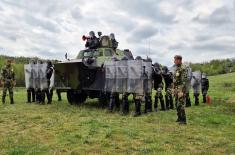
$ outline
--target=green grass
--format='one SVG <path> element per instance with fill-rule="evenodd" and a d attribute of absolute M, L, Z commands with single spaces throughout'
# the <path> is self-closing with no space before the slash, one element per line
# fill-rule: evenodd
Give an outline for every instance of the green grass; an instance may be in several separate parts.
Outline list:
<path fill-rule="evenodd" d="M 89 154 L 227 154 L 235 154 L 235 73 L 210 77 L 210 89 L 209 93 L 212 97 L 213 101 L 212 105 L 205 105 L 201 104 L 197 107 L 193 106 L 186 109 L 188 125 L 182 127 L 176 123 L 176 111 L 172 110 L 165 112 L 153 112 L 136 118 L 131 115 L 126 116 L 122 116 L 117 112 L 111 114 L 105 109 L 99 108 L 95 100 L 89 100 L 83 105 L 79 107 L 70 105 L 66 102 L 65 94 L 62 102 L 57 102 L 55 96 L 52 105 L 43 105 L 29 104 L 25 103 L 26 99 L 26 91 L 21 89 L 16 90 L 15 95 L 15 106 L 8 103 L 5 105 L 0 104 L 0 154 L 22 155 L 25 154 Z M 133 104 L 131 104 L 131 110 L 133 111 Z"/>

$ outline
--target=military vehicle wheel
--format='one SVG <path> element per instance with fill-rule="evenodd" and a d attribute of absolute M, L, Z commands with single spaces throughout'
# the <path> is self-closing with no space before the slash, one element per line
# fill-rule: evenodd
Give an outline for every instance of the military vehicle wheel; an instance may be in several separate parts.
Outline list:
<path fill-rule="evenodd" d="M 67 99 L 70 104 L 74 104 L 75 102 L 75 95 L 73 90 L 69 90 L 67 93 Z"/>

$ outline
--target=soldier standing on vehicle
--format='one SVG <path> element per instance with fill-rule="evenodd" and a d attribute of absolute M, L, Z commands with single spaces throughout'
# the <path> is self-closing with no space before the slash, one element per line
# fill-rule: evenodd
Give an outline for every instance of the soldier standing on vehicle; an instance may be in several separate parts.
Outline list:
<path fill-rule="evenodd" d="M 153 70 L 153 74 L 154 88 L 157 92 L 156 91 L 155 100 L 154 106 L 156 113 L 158 110 L 158 100 L 160 100 L 161 107 L 161 111 L 162 109 L 164 112 L 165 108 L 164 101 L 162 93 L 163 85 L 162 71 L 161 70 L 160 64 L 156 63 L 154 63 Z"/>
<path fill-rule="evenodd" d="M 11 61 L 9 58 L 6 63 L 6 66 L 3 67 L 1 71 L 1 80 L 3 87 L 2 101 L 3 105 L 5 102 L 5 98 L 7 93 L 7 89 L 9 91 L 10 101 L 11 104 L 14 104 L 13 93 L 13 88 L 16 84 L 15 75 L 14 71 L 11 65 Z"/>
<path fill-rule="evenodd" d="M 178 55 L 177 54 L 174 58 L 174 62 L 176 66 L 176 69 L 174 74 L 173 75 L 173 84 L 174 94 L 176 98 L 177 105 L 176 110 L 177 108 L 177 115 L 178 117 L 177 122 L 179 122 L 179 124 L 186 124 L 186 120 L 185 105 L 185 96 L 187 77 L 187 72 L 185 68 L 182 64 L 182 56 Z"/>
<path fill-rule="evenodd" d="M 86 41 L 85 47 L 89 49 L 94 49 L 98 48 L 99 44 L 99 40 L 95 35 L 94 31 L 90 31 L 89 33 L 89 37 L 87 39 L 87 43 Z"/>
<path fill-rule="evenodd" d="M 166 106 L 166 110 L 172 109 L 174 108 L 173 101 L 172 91 L 171 91 L 173 87 L 173 74 L 169 71 L 167 66 L 165 66 L 161 69 L 163 70 L 163 74 L 162 74 L 164 79 L 165 85 L 165 98 Z"/>
<path fill-rule="evenodd" d="M 201 89 L 203 97 L 203 103 L 206 103 L 206 98 L 209 87 L 209 81 L 205 72 L 204 74 L 203 72 L 202 76 L 201 85 Z"/>
<path fill-rule="evenodd" d="M 111 47 L 115 50 L 116 50 L 118 46 L 118 42 L 116 41 L 114 33 L 111 33 L 110 36 L 111 43 Z"/>

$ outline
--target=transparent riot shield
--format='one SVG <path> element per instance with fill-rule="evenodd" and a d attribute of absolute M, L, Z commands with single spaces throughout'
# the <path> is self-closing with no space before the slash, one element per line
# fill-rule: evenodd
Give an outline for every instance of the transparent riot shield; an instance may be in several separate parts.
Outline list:
<path fill-rule="evenodd" d="M 54 89 L 54 85 L 55 81 L 54 83 L 55 76 L 54 71 L 53 69 L 53 73 L 50 79 L 50 84 L 49 88 L 52 89 Z"/>
<path fill-rule="evenodd" d="M 34 81 L 33 77 L 34 79 L 33 75 L 32 66 L 31 64 L 25 64 L 24 67 L 25 79 L 25 83 L 26 89 L 33 88 L 34 88 Z"/>
<path fill-rule="evenodd" d="M 34 85 L 34 89 L 40 89 L 40 78 L 38 72 L 39 74 L 39 69 L 38 64 L 34 64 L 32 67 L 33 77 Z"/>
<path fill-rule="evenodd" d="M 151 95 L 152 89 L 152 63 L 150 62 L 144 62 L 142 63 L 143 71 L 143 75 L 142 75 L 144 79 L 143 84 L 145 94 L 146 93 L 150 93 Z"/>
<path fill-rule="evenodd" d="M 128 63 L 128 73 L 127 88 L 127 92 L 132 93 L 142 94 L 144 93 L 143 90 L 143 64 L 142 66 L 143 61 L 141 60 L 129 60 Z"/>
<path fill-rule="evenodd" d="M 200 71 L 194 71 L 196 72 L 192 72 L 191 86 L 192 86 L 194 93 L 199 93 L 200 91 L 201 79 L 202 75 Z"/>
<path fill-rule="evenodd" d="M 48 64 L 44 63 L 42 64 L 38 64 L 38 71 L 40 83 L 40 89 L 43 90 L 47 89 L 48 87 L 48 83 L 46 75 L 47 65 Z"/>
<path fill-rule="evenodd" d="M 113 61 L 109 61 L 111 62 L 105 62 L 104 66 L 105 68 L 105 91 L 108 92 L 115 92 L 116 87 L 115 86 L 115 81 L 116 73 L 115 62 Z"/>
<path fill-rule="evenodd" d="M 127 86 L 128 70 L 128 63 L 127 65 L 128 61 L 127 60 L 124 60 L 120 61 L 115 61 L 116 75 L 116 79 L 115 84 L 116 88 L 115 91 L 120 93 L 124 93 L 127 92 Z"/>
<path fill-rule="evenodd" d="M 187 73 L 187 77 L 186 88 L 186 93 L 190 93 L 189 92 L 191 88 L 191 84 L 192 74 L 192 69 L 188 66 L 186 66 Z"/>

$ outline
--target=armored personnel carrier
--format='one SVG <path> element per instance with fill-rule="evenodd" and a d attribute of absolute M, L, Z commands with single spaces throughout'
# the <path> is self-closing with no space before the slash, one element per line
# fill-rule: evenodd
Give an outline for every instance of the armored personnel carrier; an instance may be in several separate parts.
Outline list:
<path fill-rule="evenodd" d="M 97 46 L 90 46 L 89 48 L 88 42 L 92 42 L 92 38 L 83 36 L 83 40 L 87 41 L 86 45 L 87 45 L 86 49 L 80 51 L 75 59 L 67 60 L 62 62 L 56 63 L 54 66 L 55 70 L 54 75 L 54 87 L 61 92 L 67 92 L 67 99 L 70 104 L 80 104 L 86 101 L 87 98 L 99 98 L 103 104 L 105 99 L 110 95 L 104 92 L 105 82 L 105 73 L 104 64 L 108 61 L 112 61 L 113 57 L 120 59 L 125 56 L 129 59 L 133 59 L 133 56 L 130 50 L 120 50 L 115 48 L 118 46 L 114 46 L 111 36 L 102 36 L 99 33 L 99 38 L 93 38 L 98 40 Z"/>

